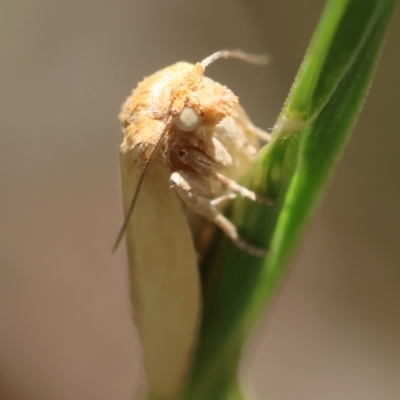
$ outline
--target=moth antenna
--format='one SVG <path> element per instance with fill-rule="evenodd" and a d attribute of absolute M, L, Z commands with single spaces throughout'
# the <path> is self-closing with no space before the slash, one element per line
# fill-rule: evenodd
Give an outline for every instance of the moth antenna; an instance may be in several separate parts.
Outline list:
<path fill-rule="evenodd" d="M 141 174 L 133 197 L 130 204 L 129 208 L 119 232 L 115 242 L 112 249 L 113 254 L 117 250 L 123 237 L 125 233 L 130 220 L 132 214 L 145 176 L 149 166 L 156 153 L 160 147 L 162 142 L 170 128 L 171 118 L 169 118 L 166 123 L 164 130 L 161 134 L 152 151 L 149 157 L 146 161 Z"/>
<path fill-rule="evenodd" d="M 200 63 L 202 66 L 206 67 L 215 61 L 221 58 L 234 58 L 238 59 L 254 64 L 263 65 L 269 63 L 269 58 L 267 55 L 263 54 L 258 55 L 245 53 L 239 50 L 222 50 L 218 51 L 207 57 Z"/>

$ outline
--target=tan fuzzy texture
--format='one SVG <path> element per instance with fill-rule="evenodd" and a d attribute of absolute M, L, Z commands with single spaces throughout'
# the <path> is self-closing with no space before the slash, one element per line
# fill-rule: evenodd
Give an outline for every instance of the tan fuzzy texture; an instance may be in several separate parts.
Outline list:
<path fill-rule="evenodd" d="M 182 110 L 184 106 L 188 106 L 192 108 L 202 116 L 204 125 L 215 125 L 232 112 L 234 105 L 238 103 L 238 98 L 225 86 L 215 84 L 211 86 L 206 84 L 203 80 L 204 68 L 200 63 L 197 63 L 178 86 L 172 92 L 172 104 L 171 113 L 176 114 Z"/>
<path fill-rule="evenodd" d="M 148 143 L 155 144 L 165 126 L 165 120 L 170 115 L 176 115 L 186 106 L 191 107 L 202 116 L 204 125 L 216 125 L 225 117 L 231 114 L 234 108 L 238 103 L 238 98 L 225 86 L 217 84 L 211 85 L 203 79 L 204 67 L 199 63 L 194 65 L 183 62 L 179 62 L 152 75 L 141 82 L 124 104 L 119 118 L 126 129 L 121 149 L 125 151 L 134 147 L 141 143 Z"/>
<path fill-rule="evenodd" d="M 226 189 L 219 181 L 207 181 L 207 173 L 203 174 L 181 159 L 185 150 L 205 161 L 207 170 L 212 176 L 217 171 L 234 180 L 240 179 L 246 171 L 258 149 L 259 142 L 249 127 L 251 123 L 232 91 L 204 76 L 205 67 L 201 63 L 193 64 L 179 62 L 152 75 L 141 82 L 124 104 L 120 116 L 124 130 L 120 160 L 125 217 L 129 209 L 145 165 L 151 159 L 126 230 L 134 319 L 139 331 L 143 348 L 144 363 L 150 395 L 165 400 L 176 399 L 182 391 L 191 369 L 192 357 L 196 347 L 201 309 L 200 284 L 197 263 L 199 254 L 205 252 L 213 235 L 214 225 L 202 217 L 220 212 L 209 209 L 211 196 L 225 195 Z M 193 131 L 183 131 L 173 124 L 173 118 L 180 115 L 184 107 L 191 107 L 199 116 L 202 124 Z M 191 186 L 176 187 L 172 190 L 171 177 L 174 173 L 176 177 L 192 177 Z M 205 196 L 200 202 L 195 199 L 198 195 Z M 199 204 L 203 204 L 202 208 L 195 209 Z M 200 188 L 207 188 L 204 194 Z M 157 152 L 152 153 L 157 144 Z"/>

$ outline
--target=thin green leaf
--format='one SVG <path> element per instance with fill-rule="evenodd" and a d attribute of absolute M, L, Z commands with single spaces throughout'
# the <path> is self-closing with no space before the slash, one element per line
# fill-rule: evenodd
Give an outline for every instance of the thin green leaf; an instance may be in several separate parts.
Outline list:
<path fill-rule="evenodd" d="M 370 85 L 384 35 L 396 0 L 330 0 L 318 26 L 297 77 L 274 130 L 274 140 L 259 155 L 245 181 L 245 185 L 276 200 L 274 206 L 266 207 L 238 198 L 230 211 L 231 217 L 243 236 L 256 245 L 270 247 L 270 254 L 265 260 L 253 257 L 239 250 L 222 237 L 206 261 L 203 276 L 204 298 L 204 313 L 198 350 L 191 382 L 185 399 L 198 400 L 208 398 L 229 399 L 233 387 L 237 387 L 236 376 L 243 341 L 253 327 L 286 267 L 316 204 L 349 137 Z"/>

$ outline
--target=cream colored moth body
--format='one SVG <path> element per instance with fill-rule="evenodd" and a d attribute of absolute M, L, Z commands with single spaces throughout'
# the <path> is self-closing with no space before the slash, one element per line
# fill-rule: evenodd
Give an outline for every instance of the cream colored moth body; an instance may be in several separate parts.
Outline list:
<path fill-rule="evenodd" d="M 172 400 L 181 392 L 190 367 L 190 360 L 195 346 L 200 312 L 200 289 L 197 265 L 198 253 L 204 251 L 210 236 L 205 219 L 217 225 L 240 248 L 256 256 L 265 256 L 265 250 L 257 248 L 239 236 L 235 227 L 222 213 L 224 205 L 238 195 L 262 202 L 266 201 L 237 183 L 247 170 L 259 148 L 259 139 L 268 140 L 269 135 L 254 126 L 230 89 L 204 76 L 205 67 L 220 57 L 233 57 L 256 63 L 262 62 L 259 57 L 233 51 L 220 51 L 195 64 L 180 62 L 162 70 L 143 80 L 124 103 L 120 117 L 125 130 L 120 155 L 123 198 L 126 222 L 121 231 L 117 243 L 126 229 L 130 266 L 131 291 L 135 317 L 142 343 L 145 368 L 150 395 Z"/>

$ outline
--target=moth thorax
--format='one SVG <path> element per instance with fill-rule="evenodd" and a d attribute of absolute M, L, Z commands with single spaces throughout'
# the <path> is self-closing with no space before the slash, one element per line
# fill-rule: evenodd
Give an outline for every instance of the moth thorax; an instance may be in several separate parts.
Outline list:
<path fill-rule="evenodd" d="M 195 131 L 201 125 L 203 120 L 201 116 L 191 107 L 185 106 L 181 112 L 173 118 L 173 122 L 176 127 L 181 130 L 187 132 Z"/>

